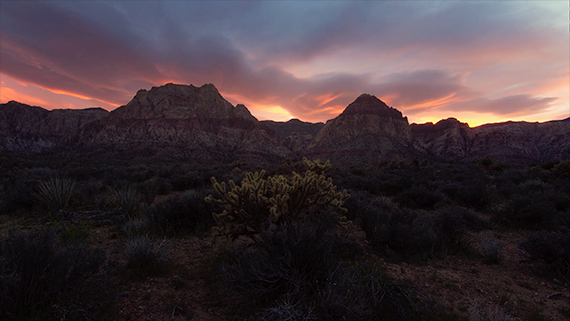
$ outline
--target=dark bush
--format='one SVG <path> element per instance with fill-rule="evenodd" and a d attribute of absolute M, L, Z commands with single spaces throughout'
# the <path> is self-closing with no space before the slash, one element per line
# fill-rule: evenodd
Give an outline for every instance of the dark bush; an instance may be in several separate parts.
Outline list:
<path fill-rule="evenodd" d="M 416 185 L 406 190 L 400 194 L 395 197 L 395 201 L 402 206 L 414 209 L 422 209 L 431 210 L 435 208 L 439 204 L 445 201 L 446 199 L 445 195 L 438 190 L 432 187 L 424 186 L 420 186 Z"/>
<path fill-rule="evenodd" d="M 379 198 L 368 207 L 359 213 L 362 227 L 371 246 L 378 252 L 400 259 L 424 259 L 432 255 L 445 255 L 451 250 L 461 249 L 461 241 L 466 229 L 477 230 L 482 229 L 483 221 L 472 212 L 463 208 L 455 208 L 433 211 L 424 211 L 398 208 L 386 198 Z"/>
<path fill-rule="evenodd" d="M 558 214 L 555 203 L 550 199 L 550 195 L 545 193 L 537 192 L 538 193 L 520 194 L 513 195 L 512 198 L 494 213 L 495 219 L 499 222 L 506 223 L 521 227 L 530 228 L 538 228 L 543 227 L 547 224 L 556 221 Z"/>
<path fill-rule="evenodd" d="M 204 201 L 204 197 L 209 194 L 190 190 L 181 195 L 172 196 L 154 204 L 145 210 L 145 215 L 149 220 L 150 226 L 155 229 L 155 233 L 173 236 L 204 231 L 215 225 L 215 222 L 212 215 L 214 209 L 213 205 Z"/>
<path fill-rule="evenodd" d="M 315 309 L 321 320 L 395 320 L 429 320 L 433 315 L 433 303 L 428 296 L 415 287 L 397 283 L 388 278 L 377 265 L 351 264 L 342 264 L 331 273 L 325 287 L 321 290 L 318 302 Z"/>
<path fill-rule="evenodd" d="M 324 285 L 329 274 L 336 266 L 339 259 L 358 252 L 358 247 L 352 243 L 331 232 L 324 232 L 322 228 L 310 223 L 294 223 L 290 225 L 274 226 L 261 232 L 254 246 L 237 248 L 233 251 L 235 256 L 232 262 L 223 266 L 222 275 L 233 291 L 248 298 L 248 302 L 264 306 L 287 295 L 300 300 L 306 296 L 314 296 L 320 288 Z"/>
<path fill-rule="evenodd" d="M 54 232 L 46 230 L 40 230 L 27 233 L 19 232 L 11 232 L 0 244 L 0 320 L 103 320 L 109 309 L 111 297 L 107 293 L 107 281 L 101 269 L 105 258 L 103 251 L 97 249 L 93 249 L 81 244 L 75 244 L 71 246 L 62 246 Z"/>
<path fill-rule="evenodd" d="M 570 232 L 568 231 L 561 232 L 547 231 L 541 231 L 528 236 L 520 243 L 519 247 L 523 250 L 530 261 L 539 262 L 546 266 L 551 272 L 560 273 L 566 276 L 570 276 Z"/>

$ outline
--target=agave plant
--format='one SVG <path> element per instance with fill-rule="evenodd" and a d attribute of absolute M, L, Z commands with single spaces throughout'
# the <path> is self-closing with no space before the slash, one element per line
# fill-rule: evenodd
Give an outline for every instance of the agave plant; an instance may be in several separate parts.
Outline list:
<path fill-rule="evenodd" d="M 65 209 L 68 207 L 75 188 L 75 181 L 71 179 L 63 177 L 51 177 L 50 179 L 41 183 L 38 187 L 38 191 L 35 195 L 49 210 L 58 210 Z"/>

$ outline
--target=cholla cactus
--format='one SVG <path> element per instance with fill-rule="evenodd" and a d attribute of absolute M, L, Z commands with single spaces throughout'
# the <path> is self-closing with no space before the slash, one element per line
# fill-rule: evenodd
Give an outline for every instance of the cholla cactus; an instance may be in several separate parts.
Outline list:
<path fill-rule="evenodd" d="M 248 173 L 238 186 L 231 179 L 226 187 L 225 182 L 219 183 L 213 176 L 211 182 L 221 198 L 215 198 L 211 195 L 206 197 L 206 201 L 218 204 L 223 211 L 213 214 L 218 225 L 215 229 L 221 234 L 233 236 L 246 235 L 251 236 L 257 234 L 265 224 L 288 224 L 292 222 L 301 220 L 304 216 L 312 212 L 331 209 L 338 214 L 344 213 L 346 210 L 343 205 L 349 195 L 346 191 L 337 192 L 331 178 L 325 177 L 324 173 L 330 166 L 329 162 L 310 161 L 305 158 L 303 161 L 308 170 L 301 174 L 294 172 L 288 177 L 281 175 L 264 178 L 265 171 Z M 339 215 L 339 224 L 349 224 L 345 217 Z"/>

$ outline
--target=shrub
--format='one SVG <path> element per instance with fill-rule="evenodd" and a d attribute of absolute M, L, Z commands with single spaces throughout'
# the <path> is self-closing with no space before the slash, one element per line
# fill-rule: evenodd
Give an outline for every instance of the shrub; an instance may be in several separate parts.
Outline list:
<path fill-rule="evenodd" d="M 432 302 L 427 297 L 414 287 L 396 283 L 386 277 L 379 267 L 356 263 L 354 260 L 360 253 L 355 244 L 314 222 L 296 223 L 288 225 L 274 226 L 261 232 L 258 236 L 258 242 L 248 246 L 234 247 L 233 257 L 229 262 L 222 265 L 222 278 L 229 289 L 240 297 L 239 306 L 250 315 L 261 310 L 261 319 L 268 320 L 421 320 L 430 315 Z"/>
<path fill-rule="evenodd" d="M 515 320 L 515 318 L 507 313 L 504 309 L 499 306 L 495 306 L 492 308 L 486 308 L 477 303 L 473 303 L 469 309 L 469 321 L 508 321 Z"/>
<path fill-rule="evenodd" d="M 488 264 L 497 264 L 500 262 L 502 255 L 502 250 L 501 246 L 494 237 L 491 236 L 481 239 L 480 243 L 481 249 L 481 254 L 485 263 Z"/>
<path fill-rule="evenodd" d="M 148 220 L 150 225 L 154 230 L 154 232 L 166 235 L 179 235 L 189 233 L 195 233 L 202 230 L 203 231 L 215 225 L 214 219 L 212 215 L 213 211 L 213 205 L 204 201 L 204 194 L 192 190 L 180 195 L 172 196 L 154 204 L 146 209 L 144 213 Z"/>
<path fill-rule="evenodd" d="M 288 224 L 301 220 L 304 216 L 327 209 L 333 209 L 339 216 L 338 221 L 344 224 L 345 220 L 340 214 L 347 210 L 342 207 L 344 202 L 349 196 L 346 191 L 337 192 L 331 178 L 327 178 L 324 173 L 330 166 L 330 162 L 322 163 L 304 159 L 304 163 L 307 169 L 303 174 L 294 173 L 289 177 L 280 175 L 263 178 L 265 171 L 248 173 L 238 186 L 230 179 L 228 189 L 224 182 L 218 183 L 214 177 L 211 181 L 221 198 L 217 199 L 211 196 L 206 197 L 207 202 L 216 203 L 223 211 L 214 215 L 218 225 L 217 229 L 220 234 L 235 237 L 241 235 L 246 235 L 250 237 L 258 233 L 268 224 Z"/>
<path fill-rule="evenodd" d="M 290 225 L 274 226 L 265 230 L 257 237 L 257 242 L 254 247 L 236 248 L 232 262 L 223 266 L 222 271 L 223 278 L 233 291 L 250 299 L 252 303 L 264 306 L 287 295 L 300 300 L 304 295 L 314 295 L 317 289 L 324 284 L 329 273 L 336 266 L 338 259 L 348 253 L 346 243 L 341 241 L 339 237 L 330 233 L 323 233 L 321 229 L 309 223 L 294 223 Z"/>
<path fill-rule="evenodd" d="M 27 233 L 11 231 L 0 243 L 0 302 L 0 319 L 7 320 L 87 320 L 100 319 L 104 317 L 110 305 L 110 298 L 107 294 L 107 281 L 101 269 L 105 258 L 103 250 L 93 249 L 81 244 L 76 244 L 69 246 L 62 246 L 53 232 L 46 230 L 40 230 Z"/>
<path fill-rule="evenodd" d="M 461 208 L 456 208 L 434 211 L 424 211 L 398 208 L 386 198 L 380 198 L 359 214 L 363 229 L 372 248 L 379 252 L 401 259 L 426 258 L 432 255 L 445 255 L 451 250 L 455 250 L 460 248 L 462 238 L 467 229 L 477 229 L 483 225 L 482 220 L 469 211 Z"/>
<path fill-rule="evenodd" d="M 140 209 L 139 204 L 140 206 L 141 198 L 135 188 L 129 187 L 128 188 L 124 188 L 120 190 L 116 190 L 115 194 L 117 198 L 120 211 L 122 215 L 127 218 L 131 218 L 137 216 Z"/>
<path fill-rule="evenodd" d="M 377 265 L 357 264 L 341 264 L 331 273 L 325 286 L 320 293 L 316 309 L 322 320 L 430 320 L 434 315 L 434 304 L 428 296 L 415 287 L 397 283 L 388 278 Z"/>
<path fill-rule="evenodd" d="M 64 177 L 53 177 L 48 180 L 43 182 L 38 186 L 38 190 L 36 196 L 47 208 L 53 211 L 64 209 L 68 207 L 75 188 L 75 181 Z"/>
<path fill-rule="evenodd" d="M 561 232 L 547 231 L 541 231 L 528 236 L 518 245 L 525 253 L 528 259 L 532 261 L 539 262 L 546 266 L 550 271 L 568 276 L 570 273 L 570 232 L 568 231 Z"/>
<path fill-rule="evenodd" d="M 433 209 L 439 204 L 445 201 L 446 198 L 445 195 L 438 190 L 427 186 L 420 186 L 416 185 L 396 196 L 395 201 L 399 203 L 402 206 L 415 209 L 427 209 L 425 210 Z"/>
<path fill-rule="evenodd" d="M 127 261 L 127 268 L 131 269 L 135 277 L 143 277 L 151 275 L 157 275 L 163 272 L 167 261 L 169 260 L 170 249 L 164 245 L 164 241 L 159 243 L 146 236 L 144 236 L 129 240 L 126 243 L 125 254 Z"/>

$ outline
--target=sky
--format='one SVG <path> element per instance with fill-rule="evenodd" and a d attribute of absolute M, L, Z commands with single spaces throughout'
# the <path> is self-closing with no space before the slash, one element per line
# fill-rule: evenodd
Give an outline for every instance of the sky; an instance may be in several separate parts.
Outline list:
<path fill-rule="evenodd" d="M 128 103 L 139 90 L 171 83 L 201 85 L 211 82 L 231 104 L 244 104 L 257 119 L 284 121 L 294 118 L 313 122 L 331 120 L 362 93 L 374 95 L 403 113 L 411 123 L 435 122 L 452 116 L 473 126 L 508 120 L 538 122 L 570 118 L 570 64 L 569 1 L 512 1 L 508 0 L 488 1 L 291 1 L 0 1 L 0 104 L 12 100 L 49 109 L 100 107 L 111 110 Z"/>

